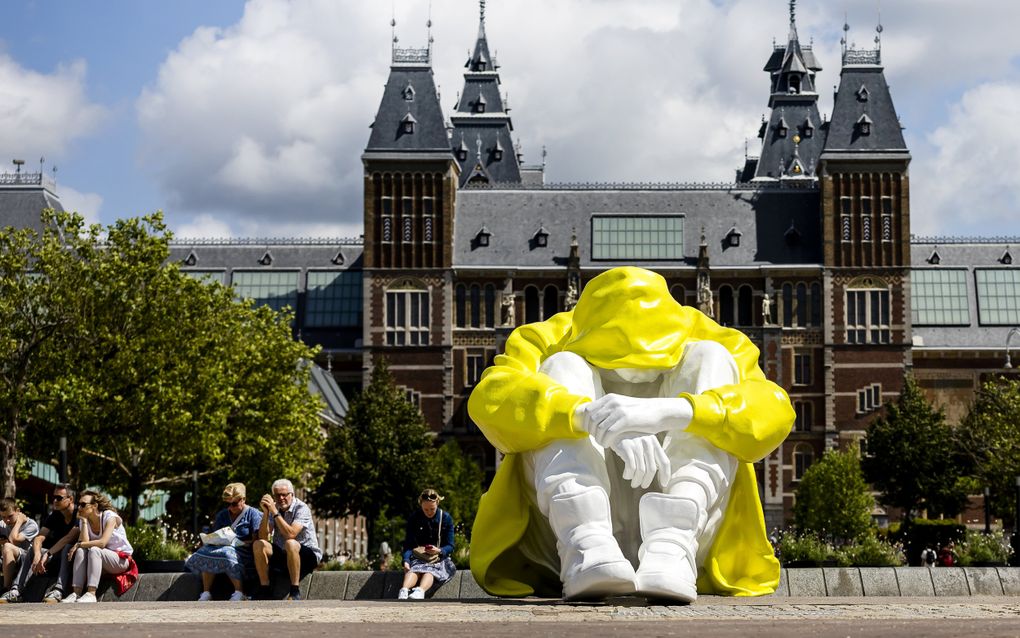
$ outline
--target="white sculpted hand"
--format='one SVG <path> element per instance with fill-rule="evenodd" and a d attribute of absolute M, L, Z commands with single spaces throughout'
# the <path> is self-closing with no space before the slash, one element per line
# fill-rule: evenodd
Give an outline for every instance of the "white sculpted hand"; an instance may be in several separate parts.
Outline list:
<path fill-rule="evenodd" d="M 574 420 L 602 446 L 613 448 L 615 443 L 623 436 L 629 434 L 647 434 L 652 435 L 667 431 L 680 431 L 688 426 L 693 415 L 693 408 L 688 400 L 680 398 L 636 398 L 618 394 L 609 394 L 579 407 Z"/>
<path fill-rule="evenodd" d="M 617 439 L 615 443 L 610 447 L 624 462 L 623 479 L 631 481 L 632 487 L 648 488 L 657 473 L 661 487 L 665 488 L 671 474 L 671 467 L 669 459 L 655 435 L 649 434 L 625 434 Z"/>

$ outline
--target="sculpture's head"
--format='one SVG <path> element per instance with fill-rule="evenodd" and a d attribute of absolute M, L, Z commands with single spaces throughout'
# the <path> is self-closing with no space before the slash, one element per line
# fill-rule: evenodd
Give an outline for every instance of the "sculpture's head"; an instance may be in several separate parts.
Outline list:
<path fill-rule="evenodd" d="M 685 308 L 673 299 L 663 278 L 654 272 L 637 267 L 622 267 L 609 270 L 592 279 L 585 287 L 573 311 L 572 326 L 562 349 L 582 356 L 591 364 L 604 369 L 667 369 L 677 366 L 682 355 L 683 345 L 691 330 L 697 312 Z"/>

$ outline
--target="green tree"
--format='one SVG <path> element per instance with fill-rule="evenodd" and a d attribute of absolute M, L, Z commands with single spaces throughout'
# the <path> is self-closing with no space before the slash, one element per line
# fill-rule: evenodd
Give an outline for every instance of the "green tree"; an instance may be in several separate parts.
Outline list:
<path fill-rule="evenodd" d="M 958 435 L 961 451 L 968 468 L 982 485 L 990 487 L 993 511 L 1007 521 L 1015 520 L 1015 498 L 1016 490 L 1015 477 L 1020 476 L 1020 380 L 1000 378 L 983 384 L 970 411 L 958 428 Z"/>
<path fill-rule="evenodd" d="M 907 375 L 897 403 L 888 404 L 886 416 L 878 418 L 869 426 L 867 437 L 867 454 L 862 462 L 866 478 L 881 494 L 882 504 L 902 508 L 910 519 L 926 508 L 930 516 L 943 515 L 954 516 L 959 512 L 966 500 L 967 490 L 953 429 L 946 423 L 943 412 L 932 407 L 925 398 L 913 378 Z"/>
<path fill-rule="evenodd" d="M 464 531 L 465 536 L 469 539 L 482 491 L 483 471 L 475 462 L 464 455 L 456 441 L 449 440 L 432 454 L 426 483 L 436 489 L 445 499 L 441 506 L 449 512 L 458 528 Z"/>
<path fill-rule="evenodd" d="M 43 259 L 32 259 L 34 274 L 11 272 L 13 278 L 44 280 L 55 298 L 68 300 L 63 306 L 49 305 L 42 314 L 58 314 L 65 319 L 62 329 L 47 342 L 49 356 L 60 363 L 39 383 L 34 413 L 41 436 L 32 437 L 31 453 L 53 454 L 55 436 L 67 435 L 77 482 L 94 484 L 130 497 L 132 521 L 137 515 L 138 494 L 146 487 L 168 488 L 188 483 L 194 470 L 209 478 L 266 482 L 269 477 L 290 476 L 298 484 L 315 482 L 321 473 L 322 434 L 317 415 L 320 402 L 308 392 L 309 369 L 305 363 L 315 352 L 291 337 L 290 316 L 235 300 L 229 288 L 194 280 L 168 261 L 170 236 L 160 214 L 119 221 L 105 229 L 104 239 L 98 226 L 85 228 L 80 216 L 49 213 L 44 222 L 55 230 Z M 74 270 L 51 268 L 49 261 L 75 264 Z"/>
<path fill-rule="evenodd" d="M 376 527 L 381 518 L 399 517 L 417 506 L 417 498 L 429 474 L 432 442 L 422 414 L 395 385 L 384 358 L 375 362 L 368 387 L 351 400 L 344 424 L 330 429 L 324 455 L 327 465 L 325 478 L 312 497 L 316 509 L 333 517 L 359 513 L 365 515 L 371 547 L 378 546 Z"/>
<path fill-rule="evenodd" d="M 822 536 L 841 541 L 849 541 L 864 537 L 872 528 L 871 512 L 874 502 L 861 470 L 859 451 L 855 448 L 843 451 L 830 451 L 825 454 L 805 472 L 797 489 L 794 511 L 797 527 L 803 531 L 812 531 Z"/>

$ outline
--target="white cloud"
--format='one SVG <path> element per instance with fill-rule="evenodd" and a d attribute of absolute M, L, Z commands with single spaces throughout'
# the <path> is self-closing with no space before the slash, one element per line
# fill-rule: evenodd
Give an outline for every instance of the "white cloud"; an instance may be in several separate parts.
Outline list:
<path fill-rule="evenodd" d="M 0 54 L 0 114 L 4 123 L 0 128 L 0 147 L 13 157 L 23 158 L 32 163 L 38 156 L 46 156 L 52 159 L 63 155 L 72 141 L 94 131 L 103 119 L 105 111 L 102 107 L 89 101 L 85 91 L 86 63 L 80 60 L 60 66 L 50 75 L 24 68 L 6 54 Z"/>
<path fill-rule="evenodd" d="M 1020 145 L 1020 128 L 1016 124 L 1020 119 L 1020 83 L 991 83 L 978 86 L 966 92 L 959 102 L 951 106 L 949 120 L 927 136 L 933 151 L 917 157 L 912 174 L 912 227 L 917 234 L 953 232 L 980 235 L 995 235 L 1015 232 L 1020 204 L 1020 184 L 1016 176 L 1016 155 Z"/>
<path fill-rule="evenodd" d="M 104 199 L 100 194 L 79 191 L 65 184 L 60 184 L 57 192 L 64 210 L 81 213 L 87 224 L 93 224 L 100 223 L 100 210 Z"/>
<path fill-rule="evenodd" d="M 204 213 L 234 233 L 265 235 L 305 228 L 358 228 L 362 213 L 362 154 L 389 66 L 390 7 L 361 0 L 250 0 L 239 23 L 224 29 L 199 28 L 166 58 L 157 77 L 136 102 L 142 137 L 142 164 L 157 178 L 173 209 L 191 220 Z M 756 155 L 759 116 L 767 111 L 768 77 L 762 70 L 774 36 L 782 45 L 788 30 L 787 4 L 779 0 L 556 0 L 502 0 L 487 3 L 487 34 L 500 62 L 504 90 L 510 94 L 514 124 L 529 163 L 538 163 L 543 145 L 549 149 L 547 177 L 553 181 L 728 181 L 742 160 L 745 138 Z M 925 202 L 921 185 L 936 182 L 947 200 L 945 170 L 922 158 L 921 153 L 953 154 L 948 139 L 932 151 L 927 131 L 949 128 L 950 105 L 968 88 L 1018 74 L 1014 61 L 1020 50 L 1011 30 L 1020 20 L 1020 3 L 990 0 L 980 13 L 966 3 L 904 0 L 883 7 L 883 53 L 888 79 L 914 155 L 915 200 Z M 844 8 L 849 12 L 851 40 L 870 47 L 878 17 L 874 0 L 850 0 L 840 5 L 815 0 L 799 3 L 797 20 L 802 43 L 812 42 L 824 69 L 818 79 L 821 110 L 831 112 L 831 87 L 837 83 Z M 447 114 L 463 84 L 462 64 L 478 30 L 474 3 L 432 2 L 433 64 Z M 404 0 L 396 6 L 400 47 L 425 44 L 429 0 Z M 988 134 L 986 154 L 1010 147 Z M 986 184 L 989 175 L 979 170 L 970 177 Z"/>
<path fill-rule="evenodd" d="M 252 237 L 279 238 L 315 237 L 344 238 L 357 238 L 361 233 L 361 223 L 323 223 L 309 222 L 295 216 L 280 215 L 278 219 L 269 221 L 244 219 L 228 214 L 198 214 L 177 223 L 171 223 L 175 238 L 179 240 L 207 238 Z"/>

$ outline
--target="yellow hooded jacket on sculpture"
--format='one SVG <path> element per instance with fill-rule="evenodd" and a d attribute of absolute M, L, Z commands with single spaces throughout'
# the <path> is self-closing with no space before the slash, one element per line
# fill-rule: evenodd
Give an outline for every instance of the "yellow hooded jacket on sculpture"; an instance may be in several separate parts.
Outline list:
<path fill-rule="evenodd" d="M 779 564 L 767 539 L 754 471 L 750 464 L 770 454 L 789 435 L 795 416 L 786 392 L 766 378 L 758 366 L 759 351 L 742 332 L 720 326 L 695 309 L 679 305 L 670 295 L 664 278 L 641 268 L 623 267 L 604 272 L 588 283 L 573 311 L 560 313 L 545 321 L 518 327 L 507 339 L 505 350 L 485 372 L 469 399 L 469 415 L 496 448 L 506 454 L 488 491 L 483 495 L 473 529 L 470 555 L 472 575 L 489 594 L 504 596 L 561 595 L 559 576 L 527 559 L 517 547 L 530 525 L 548 525 L 527 494 L 533 487 L 525 483 L 520 453 L 536 450 L 558 439 L 581 438 L 589 435 L 572 424 L 575 407 L 591 399 L 576 395 L 537 370 L 545 359 L 560 351 L 574 352 L 598 368 L 670 369 L 679 364 L 686 344 L 707 339 L 721 344 L 735 357 L 741 381 L 697 395 L 681 395 L 693 404 L 693 417 L 686 431 L 703 437 L 742 461 L 733 484 L 730 500 L 719 531 L 697 579 L 700 593 L 758 595 L 773 593 L 779 581 Z"/>

